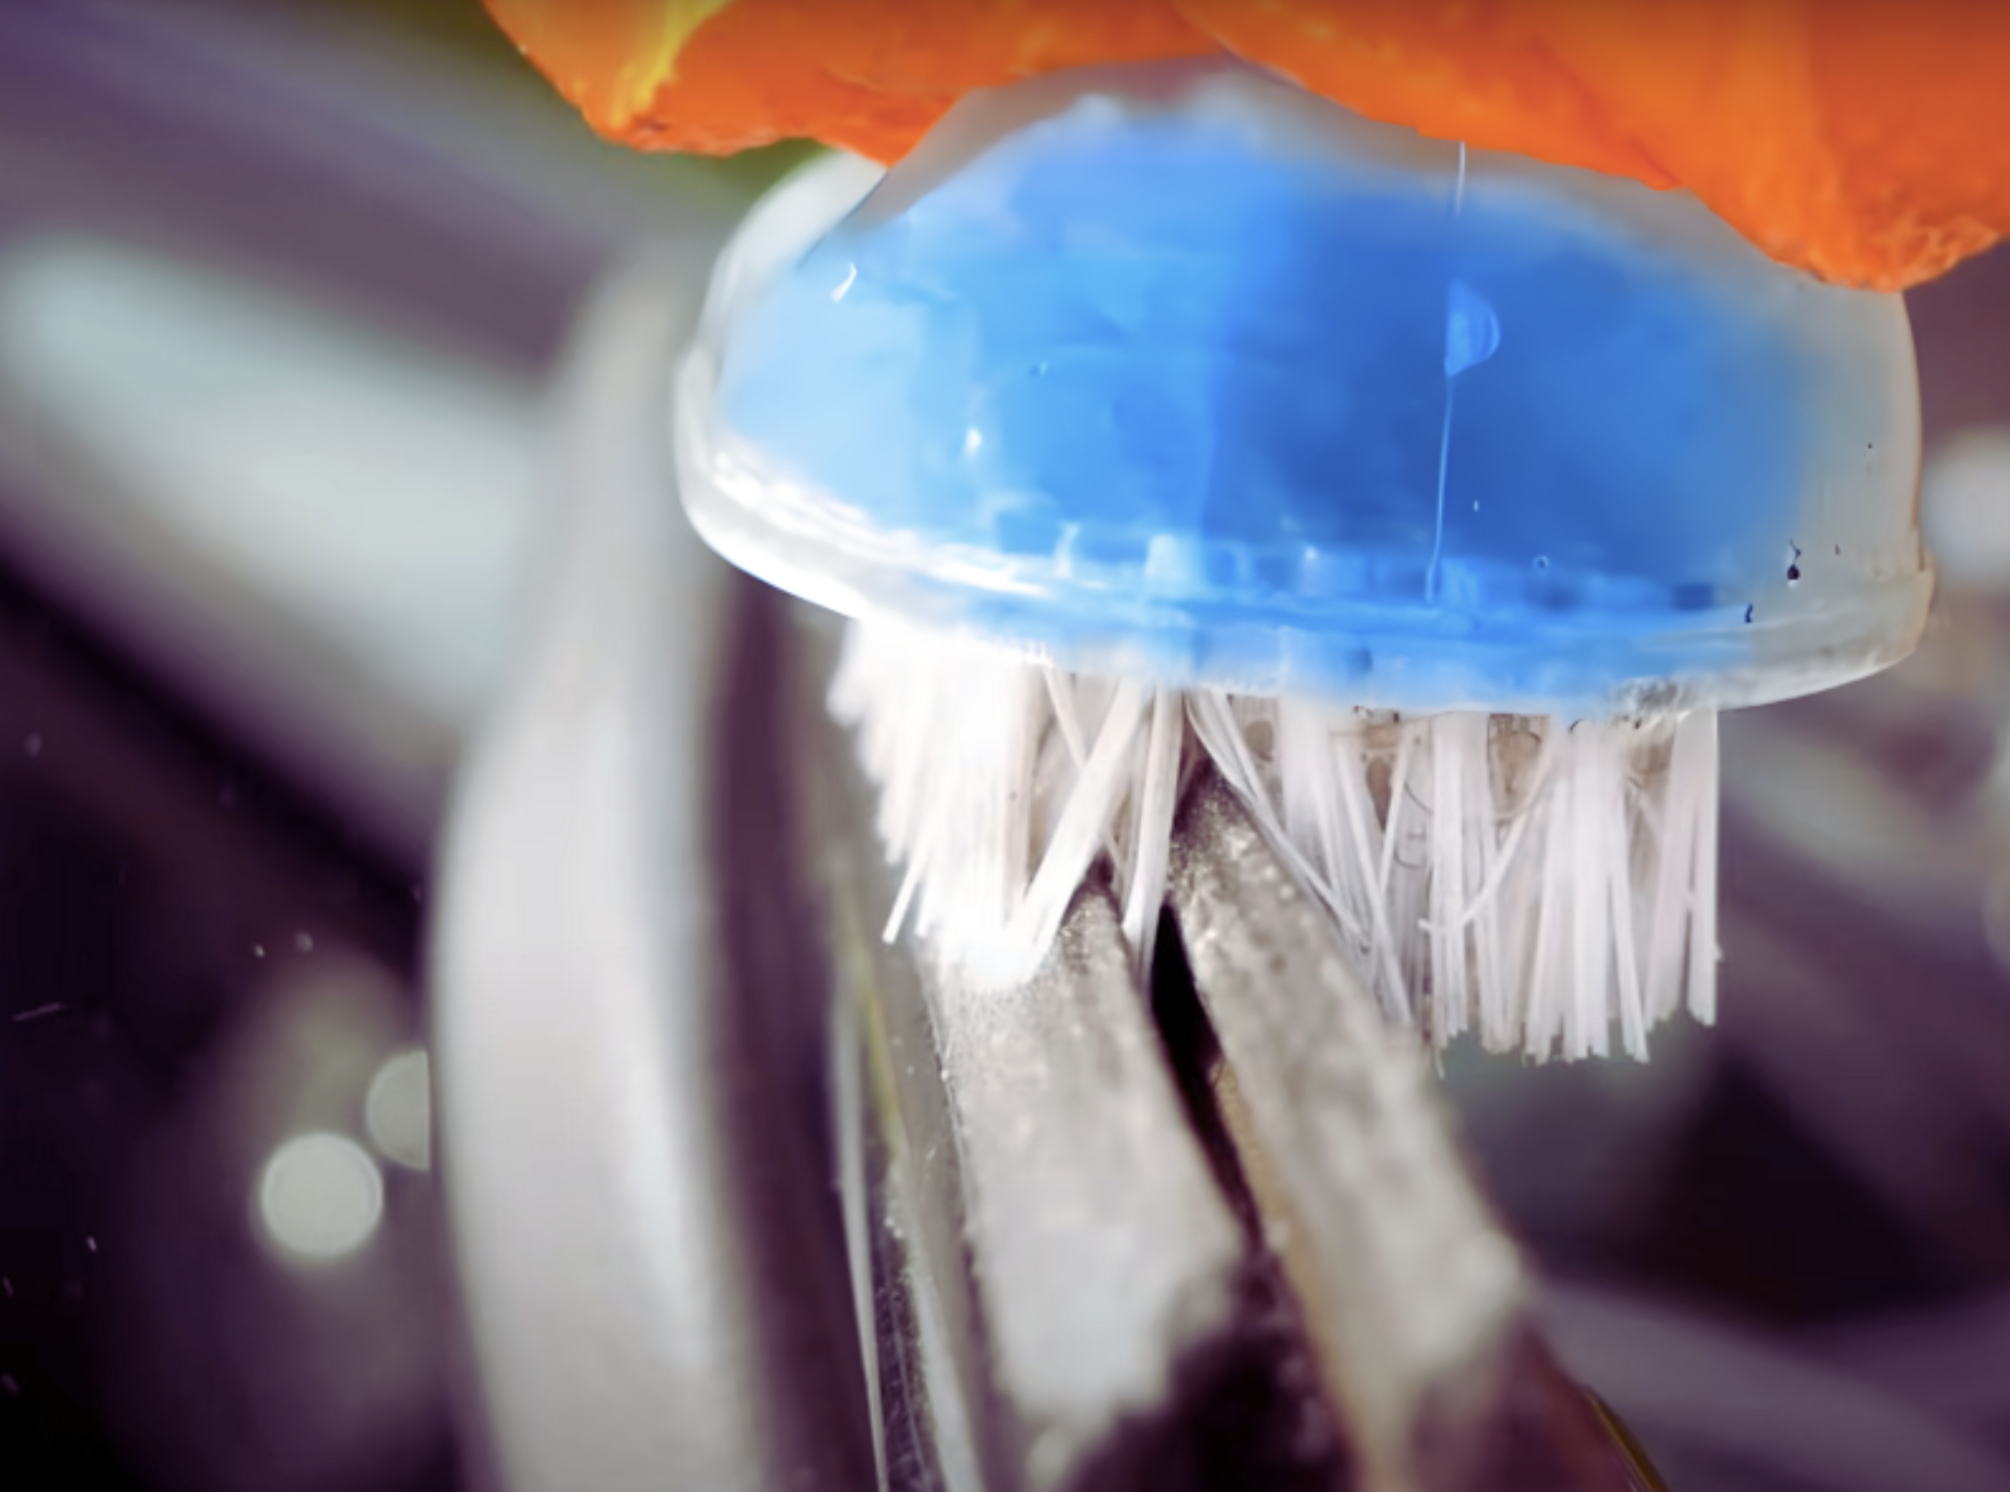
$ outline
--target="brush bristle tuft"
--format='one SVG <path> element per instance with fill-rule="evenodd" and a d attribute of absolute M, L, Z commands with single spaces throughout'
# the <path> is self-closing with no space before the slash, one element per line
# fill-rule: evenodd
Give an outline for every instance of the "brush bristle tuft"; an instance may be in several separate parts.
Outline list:
<path fill-rule="evenodd" d="M 1331 922 L 1386 1014 L 1440 1046 L 1470 1030 L 1490 1049 L 1573 1059 L 1610 1052 L 1614 1031 L 1627 1054 L 1645 1059 L 1648 1029 L 1684 1005 L 1705 1023 L 1715 1015 L 1717 736 L 1714 711 L 1595 721 L 1465 711 L 1405 719 L 1301 699 L 1274 700 L 1065 674 L 971 643 L 885 622 L 852 623 L 830 702 L 834 716 L 855 729 L 861 763 L 880 791 L 878 832 L 905 880 L 885 934 L 892 940 L 906 923 L 976 985 L 1004 988 L 1027 979 L 1047 953 L 1076 888 L 1099 861 L 1107 865 L 1141 981 L 1149 972 L 1183 767 L 1197 743 Z"/>

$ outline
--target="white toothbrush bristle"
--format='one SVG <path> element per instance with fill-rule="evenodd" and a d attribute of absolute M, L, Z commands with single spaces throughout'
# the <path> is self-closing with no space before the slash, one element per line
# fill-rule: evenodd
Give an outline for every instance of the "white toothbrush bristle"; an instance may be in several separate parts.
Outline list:
<path fill-rule="evenodd" d="M 879 830 L 890 859 L 906 872 L 888 939 L 904 921 L 977 985 L 1003 988 L 1026 978 L 1045 956 L 1076 888 L 1100 858 L 1107 863 L 1140 979 L 1149 976 L 1184 757 L 1203 751 L 1330 922 L 1386 1013 L 1440 1046 L 1473 1029 L 1487 1048 L 1575 1059 L 1609 1052 L 1615 1032 L 1628 1055 L 1646 1058 L 1648 1028 L 1684 1004 L 1702 1022 L 1715 1015 L 1717 742 L 1713 710 L 1597 721 L 1465 712 L 1405 718 L 1301 699 L 1273 700 L 1078 676 L 896 623 L 853 622 L 830 701 L 834 716 L 855 729 L 860 762 L 880 792 Z"/>

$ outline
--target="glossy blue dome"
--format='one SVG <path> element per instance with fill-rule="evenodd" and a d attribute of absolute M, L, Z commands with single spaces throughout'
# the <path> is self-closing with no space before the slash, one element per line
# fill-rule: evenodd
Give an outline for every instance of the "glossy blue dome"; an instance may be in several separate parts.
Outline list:
<path fill-rule="evenodd" d="M 1695 204 L 1606 181 L 1473 156 L 1346 117 L 1332 143 L 1262 128 L 1246 107 L 1210 105 L 1204 87 L 1170 104 L 1087 96 L 997 139 L 904 205 L 871 199 L 738 308 L 717 360 L 716 419 L 778 482 L 814 495 L 896 559 L 889 585 L 923 621 L 954 622 L 1071 662 L 1104 660 L 1170 681 L 1323 692 L 1381 705 L 1603 697 L 1668 676 L 1739 668 L 1754 647 L 1747 632 L 1811 537 L 1802 510 L 1821 447 L 1891 420 L 1878 398 L 1840 399 L 1803 324 L 1825 298 L 1857 301 L 1762 259 Z M 1642 199 L 1632 215 L 1599 211 L 1611 195 Z M 1234 78 L 1231 96 L 1290 89 Z M 1672 210 L 1683 231 L 1656 237 Z"/>

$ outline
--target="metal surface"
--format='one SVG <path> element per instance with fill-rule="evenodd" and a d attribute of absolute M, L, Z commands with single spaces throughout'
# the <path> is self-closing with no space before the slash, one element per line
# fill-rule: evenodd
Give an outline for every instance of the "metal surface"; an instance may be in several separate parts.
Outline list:
<path fill-rule="evenodd" d="M 1210 776 L 1197 785 L 1179 822 L 1170 892 L 1198 994 L 1220 1042 L 1223 1064 L 1214 1088 L 1255 1204 L 1303 1306 L 1328 1384 L 1361 1451 L 1367 1487 L 1626 1489 L 1628 1476 L 1586 1403 L 1548 1359 L 1527 1316 L 1531 1285 L 1517 1248 L 1487 1207 L 1463 1164 L 1428 1065 L 1414 1040 L 1388 1026 L 1313 907 L 1224 786 Z"/>
<path fill-rule="evenodd" d="M 804 729 L 831 752 L 805 752 L 817 837 L 808 856 L 829 907 L 832 960 L 850 1044 L 838 1064 L 858 1074 L 839 1120 L 854 1136 L 849 1188 L 859 1201 L 853 1261 L 877 1328 L 874 1372 L 890 1486 L 1035 1489 L 1188 1485 L 1208 1456 L 1260 1457 L 1269 1431 L 1252 1387 L 1270 1372 L 1276 1344 L 1248 1328 L 1247 1244 L 1186 1116 L 1147 1002 L 1134 987 L 1112 900 L 1099 886 L 1078 894 L 1053 957 L 1029 985 L 1007 992 L 972 993 L 911 947 L 886 947 L 877 936 L 895 888 L 869 831 L 864 786 L 843 766 L 845 746 L 806 694 Z"/>
<path fill-rule="evenodd" d="M 1550 1362 L 1526 1313 L 1532 1291 L 1517 1250 L 1473 1188 L 1422 1053 L 1385 1025 L 1298 890 L 1220 782 L 1203 773 L 1182 816 L 1171 900 L 1191 963 L 1171 937 L 1154 992 L 1135 988 L 1107 889 L 1092 881 L 1077 897 L 1054 955 L 1028 986 L 1004 993 L 965 990 L 911 943 L 889 948 L 877 938 L 896 887 L 870 834 L 869 792 L 847 765 L 849 746 L 820 716 L 828 629 L 810 624 L 807 675 L 795 685 L 809 831 L 805 861 L 822 890 L 842 1009 L 839 1096 L 853 1206 L 852 1245 L 889 1486 L 955 1488 L 1276 1487 L 1625 1489 L 1637 1485 L 1588 1401 Z"/>
<path fill-rule="evenodd" d="M 797 1122 L 823 1068 L 821 1000 L 764 957 L 783 943 L 761 921 L 787 889 L 773 874 L 755 728 L 737 717 L 733 681 L 753 677 L 731 648 L 734 582 L 685 529 L 666 476 L 667 372 L 695 311 L 697 266 L 688 259 L 637 272 L 607 288 L 583 328 L 562 406 L 559 472 L 570 508 L 549 607 L 519 684 L 463 781 L 446 845 L 434 969 L 445 1164 L 477 1367 L 499 1479 L 514 1492 L 870 1486 L 873 1477 L 837 1206 L 818 1134 Z"/>

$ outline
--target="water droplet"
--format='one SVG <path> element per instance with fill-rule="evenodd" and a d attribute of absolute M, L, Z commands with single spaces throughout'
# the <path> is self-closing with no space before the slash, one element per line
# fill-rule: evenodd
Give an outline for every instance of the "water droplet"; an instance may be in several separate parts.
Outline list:
<path fill-rule="evenodd" d="M 298 931 L 294 937 L 294 945 L 297 951 L 304 954 L 313 952 L 314 941 L 311 935 L 305 931 Z"/>
<path fill-rule="evenodd" d="M 1448 287 L 1446 341 L 1444 361 L 1445 375 L 1450 378 L 1490 358 L 1500 346 L 1501 331 L 1497 315 L 1486 299 L 1461 280 L 1453 280 Z"/>
<path fill-rule="evenodd" d="M 1546 555 L 1537 555 L 1533 561 L 1533 568 L 1538 571 L 1546 571 L 1549 567 L 1550 561 Z"/>

